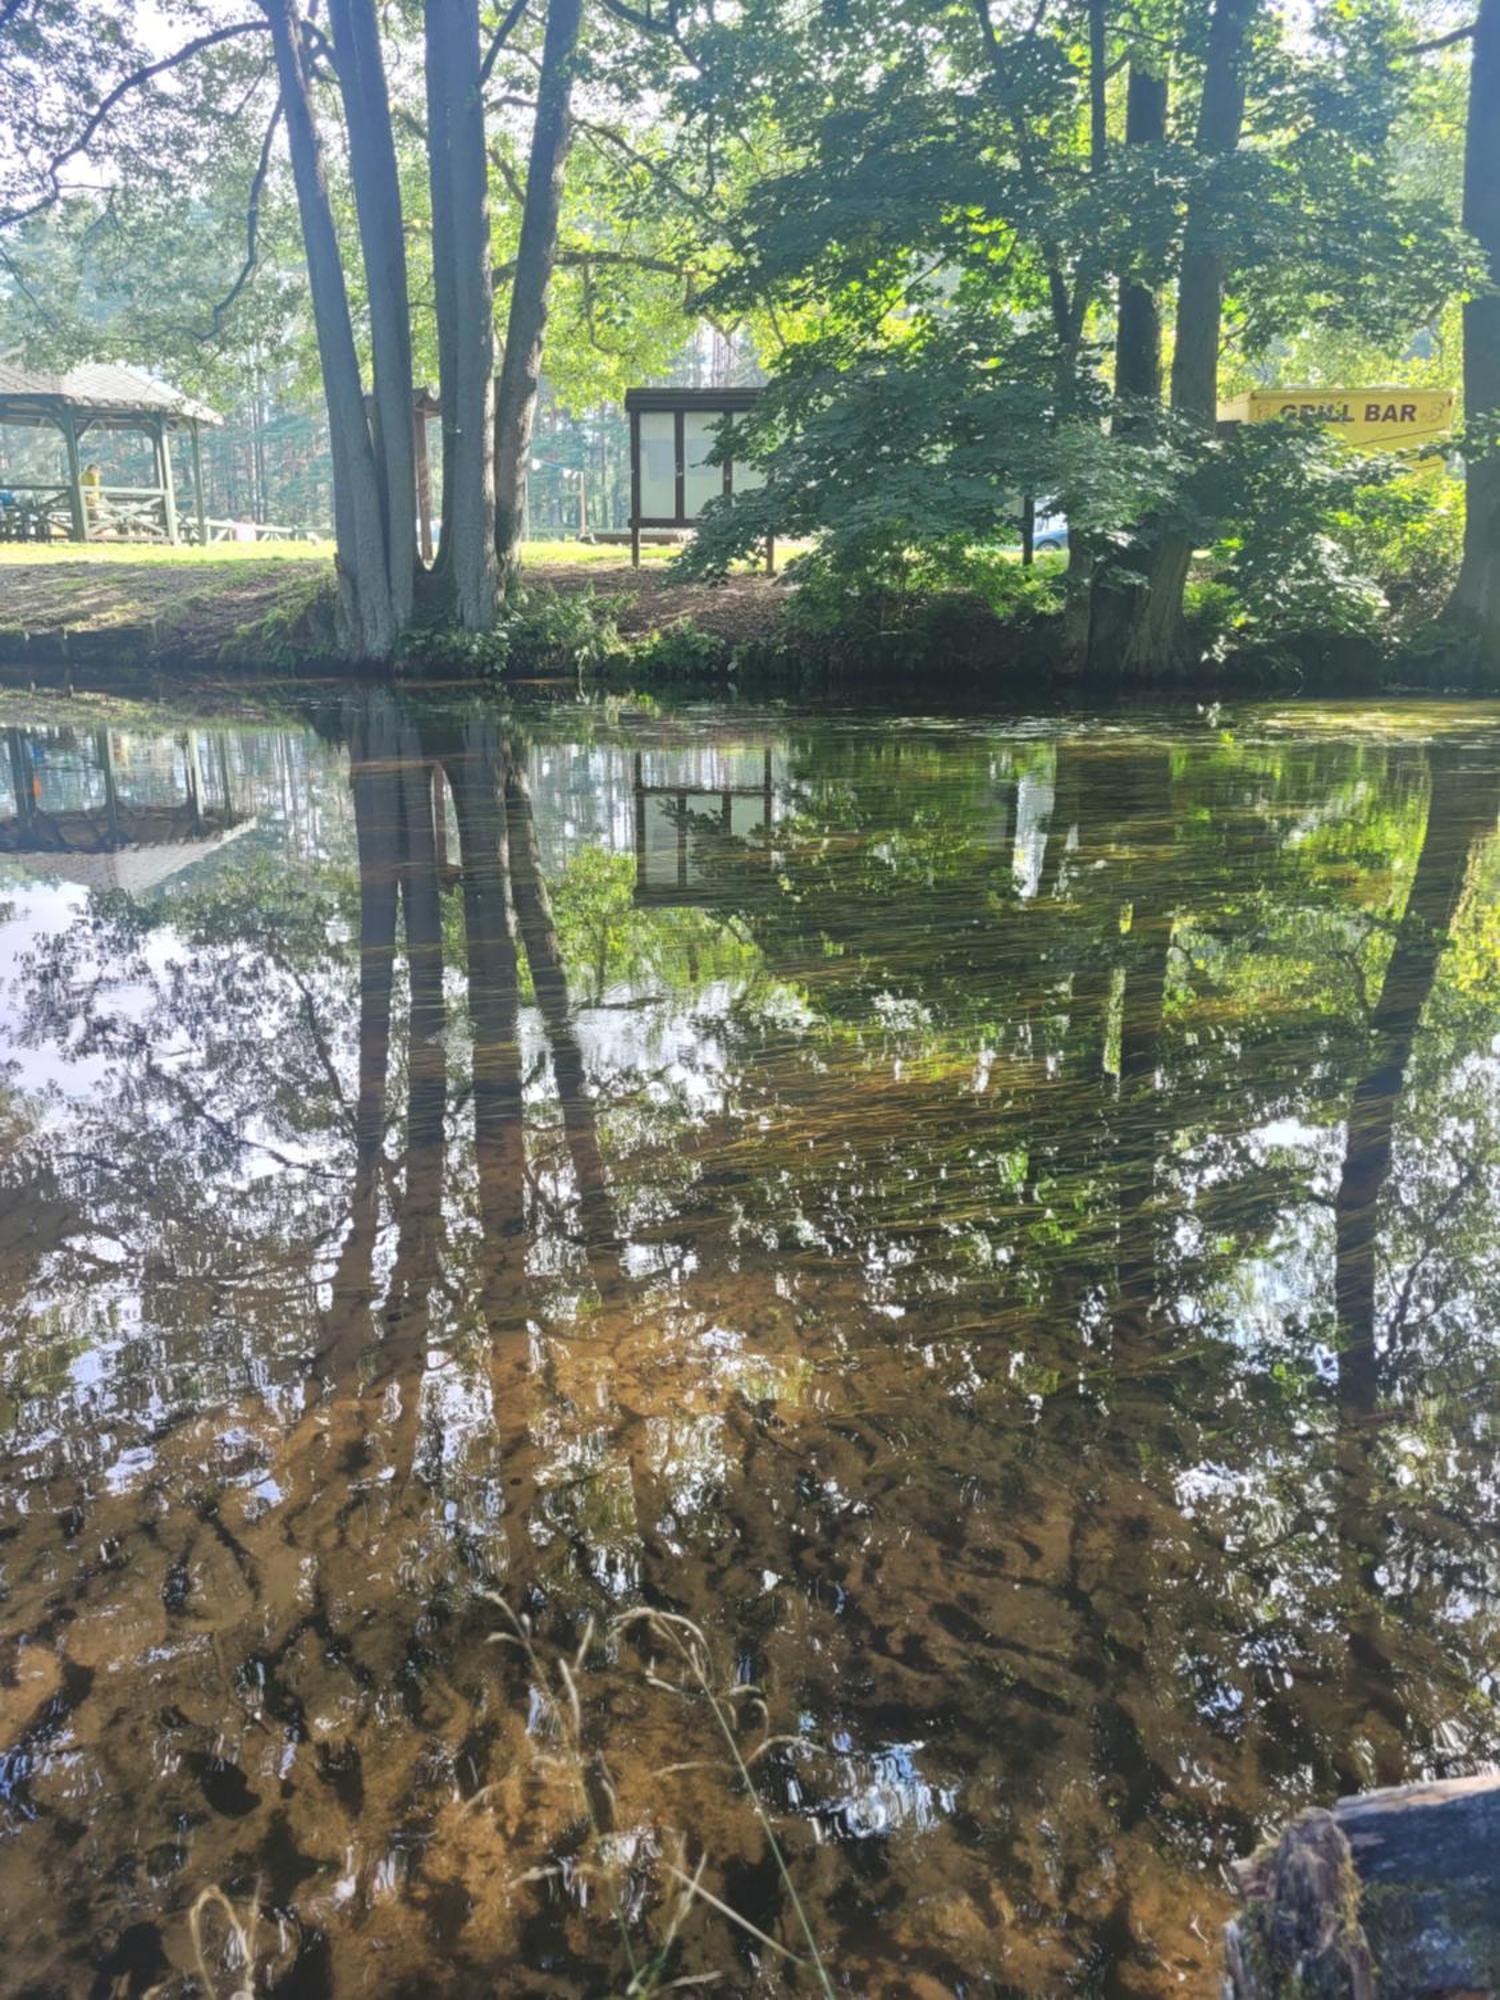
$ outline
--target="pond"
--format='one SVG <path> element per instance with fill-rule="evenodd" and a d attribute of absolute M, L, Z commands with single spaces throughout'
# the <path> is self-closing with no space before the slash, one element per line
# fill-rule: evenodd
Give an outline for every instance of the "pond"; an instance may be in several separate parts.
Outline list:
<path fill-rule="evenodd" d="M 488 1994 L 1146 1995 L 1215 1992 L 1228 1863 L 1305 1803 L 1497 1757 L 1496 1325 L 1500 1325 L 1500 713 L 1478 707 L 1246 708 L 1020 717 L 411 700 L 373 689 L 257 720 L 6 695 L 0 768 L 0 1898 L 13 1994 Z"/>

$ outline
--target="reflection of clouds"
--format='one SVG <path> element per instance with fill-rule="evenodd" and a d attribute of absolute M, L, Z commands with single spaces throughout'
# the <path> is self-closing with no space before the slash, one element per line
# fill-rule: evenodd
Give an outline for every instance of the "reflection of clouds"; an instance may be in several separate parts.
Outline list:
<path fill-rule="evenodd" d="M 888 1743 L 868 1750 L 858 1746 L 852 1731 L 837 1728 L 828 1739 L 832 1757 L 800 1752 L 782 1753 L 782 1778 L 790 1807 L 810 1818 L 821 1837 L 864 1840 L 904 1831 L 919 1834 L 930 1831 L 955 1810 L 959 1787 L 934 1783 L 922 1774 L 917 1757 L 926 1747 L 922 1741 Z M 815 1717 L 805 1716 L 802 1723 L 810 1736 L 815 1731 Z"/>

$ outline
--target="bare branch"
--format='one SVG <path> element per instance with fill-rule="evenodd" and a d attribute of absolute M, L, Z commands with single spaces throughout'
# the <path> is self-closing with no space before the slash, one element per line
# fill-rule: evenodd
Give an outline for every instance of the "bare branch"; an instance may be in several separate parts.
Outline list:
<path fill-rule="evenodd" d="M 0 227 L 12 226 L 51 205 L 61 197 L 60 168 L 86 151 L 94 136 L 125 96 L 207 49 L 244 34 L 266 32 L 268 24 L 262 19 L 227 25 L 190 40 L 172 54 L 144 66 L 129 74 L 101 99 L 76 140 L 51 159 L 47 171 L 51 191 L 28 206 L 0 213 Z"/>
<path fill-rule="evenodd" d="M 482 61 L 479 74 L 479 84 L 482 91 L 488 81 L 497 57 L 527 10 L 529 0 L 513 0 L 494 33 Z"/>
<path fill-rule="evenodd" d="M 246 254 L 240 270 L 227 294 L 213 306 L 210 327 L 194 334 L 196 339 L 207 341 L 217 338 L 224 319 L 259 266 L 258 238 L 261 202 L 270 163 L 274 140 L 282 117 L 283 103 L 279 94 L 266 130 L 257 165 L 249 188 L 246 219 Z"/>

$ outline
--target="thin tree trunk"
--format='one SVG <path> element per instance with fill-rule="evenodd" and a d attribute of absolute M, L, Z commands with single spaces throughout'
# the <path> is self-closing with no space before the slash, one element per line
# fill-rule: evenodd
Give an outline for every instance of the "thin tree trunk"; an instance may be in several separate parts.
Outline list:
<path fill-rule="evenodd" d="M 391 600 L 384 533 L 382 490 L 366 413 L 343 268 L 333 220 L 297 17 L 291 0 L 262 0 L 272 34 L 301 223 L 329 425 L 333 470 L 338 628 L 342 649 L 353 658 L 384 660 L 393 652 L 399 628 Z"/>
<path fill-rule="evenodd" d="M 410 622 L 416 564 L 414 502 L 413 380 L 409 298 L 401 197 L 387 85 L 373 0 L 330 0 L 330 15 L 348 134 L 349 154 L 369 303 L 377 450 L 383 482 L 387 567 L 393 616 L 402 628 Z"/>
<path fill-rule="evenodd" d="M 1209 180 L 1189 199 L 1180 269 L 1170 406 L 1209 439 L 1217 415 L 1217 384 L 1225 259 L 1217 240 L 1218 205 L 1224 197 L 1214 184 L 1213 163 L 1233 153 L 1239 145 L 1245 106 L 1244 66 L 1249 37 L 1259 0 L 1214 0 L 1196 142 L 1201 168 Z M 1168 677 L 1181 666 L 1184 642 L 1183 605 L 1193 546 L 1191 531 L 1173 527 L 1159 534 L 1152 549 L 1148 577 L 1124 651 L 1121 671 L 1126 682 L 1145 682 Z"/>
<path fill-rule="evenodd" d="M 491 443 L 493 380 L 493 310 L 487 161 L 485 153 L 477 0 L 426 0 L 425 17 L 429 126 L 428 141 L 433 203 L 433 244 L 443 430 L 444 496 L 438 586 L 444 609 L 467 630 L 486 630 L 493 624 L 498 596 L 494 540 L 494 479 Z"/>
<path fill-rule="evenodd" d="M 1466 140 L 1463 223 L 1485 252 L 1491 281 L 1500 287 L 1500 0 L 1480 0 L 1474 32 Z M 1469 461 L 1466 477 L 1466 521 L 1462 563 L 1449 608 L 1450 618 L 1476 635 L 1487 653 L 1500 655 L 1500 450 L 1493 449 Z M 1463 309 L 1464 399 L 1467 419 L 1487 418 L 1500 426 L 1500 288 L 1467 300 Z"/>
<path fill-rule="evenodd" d="M 570 110 L 574 56 L 581 22 L 582 0 L 550 0 L 526 187 L 526 193 L 495 412 L 495 536 L 503 586 L 509 589 L 519 565 L 532 434 L 537 405 L 551 279 L 556 257 L 564 169 L 573 130 Z"/>

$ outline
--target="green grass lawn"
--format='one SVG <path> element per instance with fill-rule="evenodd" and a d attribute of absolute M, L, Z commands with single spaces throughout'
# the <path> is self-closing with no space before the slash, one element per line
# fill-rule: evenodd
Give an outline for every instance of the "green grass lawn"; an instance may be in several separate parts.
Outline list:
<path fill-rule="evenodd" d="M 95 563 L 165 567 L 200 567 L 223 563 L 285 561 L 330 563 L 333 551 L 332 542 L 268 541 L 256 543 L 214 543 L 205 547 L 118 543 L 0 543 L 0 567 L 44 564 Z M 618 565 L 629 560 L 628 546 L 538 539 L 524 544 L 523 563 L 534 566 Z M 649 545 L 642 548 L 642 564 L 669 561 L 676 549 Z"/>

